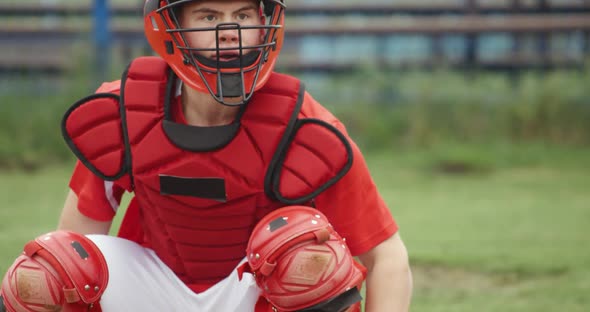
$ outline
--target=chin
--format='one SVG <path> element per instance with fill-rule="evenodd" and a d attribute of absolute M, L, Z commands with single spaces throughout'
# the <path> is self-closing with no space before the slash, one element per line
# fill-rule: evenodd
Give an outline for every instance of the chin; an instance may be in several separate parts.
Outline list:
<path fill-rule="evenodd" d="M 223 101 L 229 104 L 236 104 L 241 102 L 242 101 L 242 97 L 241 96 L 239 97 L 224 97 Z"/>

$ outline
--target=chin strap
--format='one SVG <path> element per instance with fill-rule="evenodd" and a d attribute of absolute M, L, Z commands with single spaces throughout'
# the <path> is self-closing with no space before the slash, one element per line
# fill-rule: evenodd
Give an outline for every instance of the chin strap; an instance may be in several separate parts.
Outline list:
<path fill-rule="evenodd" d="M 296 311 L 299 312 L 339 312 L 348 311 L 348 309 L 362 300 L 362 297 L 357 287 L 354 287 L 334 298 L 305 309 Z"/>
<path fill-rule="evenodd" d="M 1 295 L 0 298 L 0 312 L 7 312 L 4 304 L 4 301 Z"/>

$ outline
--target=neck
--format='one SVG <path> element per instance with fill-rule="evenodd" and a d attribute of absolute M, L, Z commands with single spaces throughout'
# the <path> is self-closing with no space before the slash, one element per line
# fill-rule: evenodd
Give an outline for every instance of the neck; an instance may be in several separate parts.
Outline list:
<path fill-rule="evenodd" d="M 182 89 L 182 102 L 184 115 L 188 124 L 194 126 L 206 127 L 226 125 L 233 122 L 239 110 L 239 106 L 234 107 L 223 105 L 218 102 L 211 96 L 207 93 L 199 92 L 183 84 Z"/>

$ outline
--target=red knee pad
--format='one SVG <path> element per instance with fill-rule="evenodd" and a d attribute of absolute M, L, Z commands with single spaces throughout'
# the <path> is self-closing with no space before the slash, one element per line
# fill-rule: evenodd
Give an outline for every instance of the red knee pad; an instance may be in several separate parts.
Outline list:
<path fill-rule="evenodd" d="M 329 308 L 336 307 L 341 311 L 343 306 L 353 310 L 357 308 L 361 299 L 359 292 L 365 277 L 365 268 L 356 263 L 344 241 L 329 223 L 325 215 L 313 208 L 302 206 L 290 206 L 273 211 L 267 215 L 256 225 L 247 247 L 247 253 L 249 269 L 254 275 L 264 297 L 269 301 L 275 311 L 329 311 Z"/>
<path fill-rule="evenodd" d="M 8 312 L 49 312 L 58 310 L 64 312 L 91 311 L 100 311 L 99 301 L 108 283 L 108 270 L 106 262 L 102 254 L 96 245 L 83 235 L 66 231 L 57 231 L 40 236 L 25 245 L 23 254 L 17 258 L 4 277 L 0 293 L 4 300 L 5 306 Z"/>

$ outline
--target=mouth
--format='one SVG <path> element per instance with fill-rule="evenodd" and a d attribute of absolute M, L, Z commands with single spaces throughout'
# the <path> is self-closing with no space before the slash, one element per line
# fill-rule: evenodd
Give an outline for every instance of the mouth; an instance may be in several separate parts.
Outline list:
<path fill-rule="evenodd" d="M 213 53 L 206 55 L 194 55 L 197 61 L 206 66 L 214 68 L 237 68 L 246 67 L 250 66 L 255 63 L 261 53 L 258 51 L 253 51 L 241 54 L 243 55 L 240 58 L 240 53 L 236 50 L 230 50 L 228 51 L 220 51 L 218 59 L 218 53 Z"/>
<path fill-rule="evenodd" d="M 219 60 L 218 59 L 223 62 L 227 62 L 239 59 L 240 58 L 240 54 L 237 52 L 228 51 L 226 52 L 220 52 L 218 57 L 216 53 L 212 54 L 210 58 L 215 61 Z"/>

